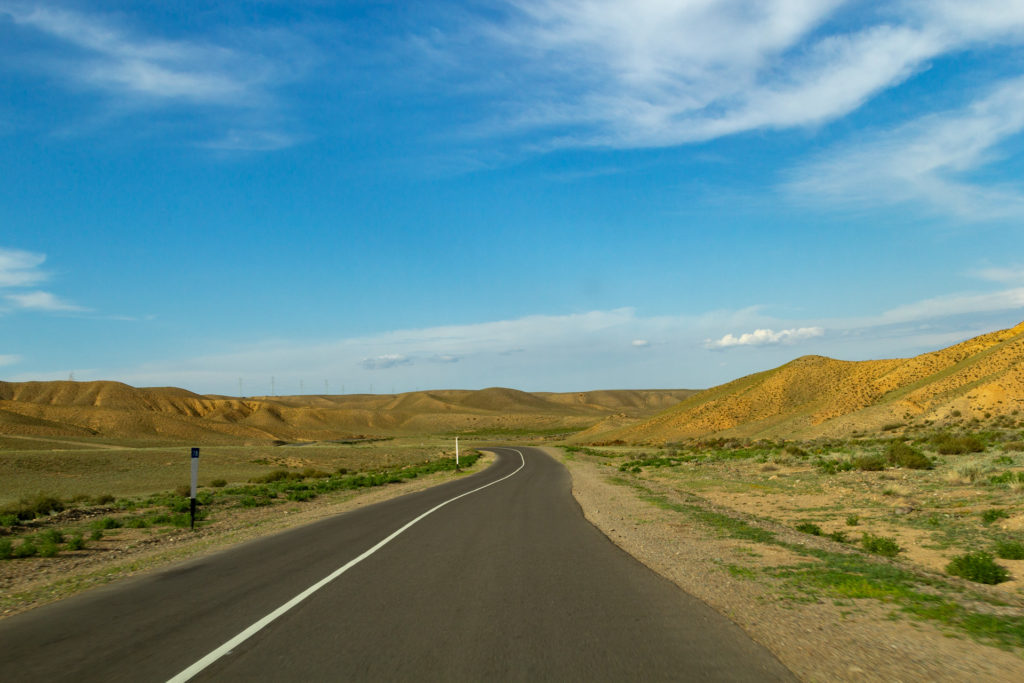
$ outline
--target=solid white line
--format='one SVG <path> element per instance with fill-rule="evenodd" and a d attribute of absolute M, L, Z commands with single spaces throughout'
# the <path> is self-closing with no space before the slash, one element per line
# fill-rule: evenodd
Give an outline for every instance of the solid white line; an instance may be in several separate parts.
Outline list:
<path fill-rule="evenodd" d="M 498 483 L 513 476 L 525 467 L 525 458 L 519 450 L 511 449 L 520 455 L 522 463 L 515 471 L 501 478 L 443 502 L 412 520 L 355 558 L 259 620 L 169 680 L 168 683 L 184 683 L 244 642 L 291 609 L 359 563 L 373 554 L 408 529 L 429 515 L 452 502 Z"/>

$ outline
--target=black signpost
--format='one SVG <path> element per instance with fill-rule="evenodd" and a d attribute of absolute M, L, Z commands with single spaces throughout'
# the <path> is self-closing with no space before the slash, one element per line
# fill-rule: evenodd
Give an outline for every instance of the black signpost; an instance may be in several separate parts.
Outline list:
<path fill-rule="evenodd" d="M 197 481 L 199 457 L 200 448 L 194 446 L 191 450 L 191 483 L 190 506 L 190 528 L 194 530 L 197 502 Z"/>

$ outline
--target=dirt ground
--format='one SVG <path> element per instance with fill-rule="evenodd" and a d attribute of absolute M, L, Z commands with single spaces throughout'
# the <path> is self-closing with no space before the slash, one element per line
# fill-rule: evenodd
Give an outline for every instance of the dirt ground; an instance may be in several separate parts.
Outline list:
<path fill-rule="evenodd" d="M 84 550 L 64 551 L 52 558 L 34 557 L 0 562 L 0 619 L 120 578 L 158 569 L 224 549 L 232 545 L 308 523 L 353 509 L 417 491 L 485 469 L 495 458 L 485 452 L 473 467 L 464 469 L 462 473 L 442 472 L 426 475 L 402 483 L 352 491 L 340 491 L 300 503 L 284 503 L 267 507 L 221 510 L 212 520 L 193 531 L 179 528 L 114 529 L 106 532 L 101 540 L 90 542 Z M 87 523 L 78 510 L 69 510 L 55 517 L 52 524 Z M 101 509 L 89 513 L 94 517 L 106 516 L 107 512 Z"/>
<path fill-rule="evenodd" d="M 808 561 L 783 547 L 724 536 L 697 519 L 669 507 L 674 502 L 693 505 L 694 496 L 681 493 L 666 477 L 622 475 L 614 465 L 601 458 L 565 454 L 557 447 L 547 450 L 566 464 L 572 474 L 574 495 L 588 519 L 620 547 L 734 621 L 754 639 L 773 653 L 803 681 L 995 681 L 1024 680 L 1024 659 L 1017 653 L 981 643 L 941 625 L 903 615 L 885 600 L 842 600 L 826 595 L 805 594 L 788 582 L 775 578 L 772 570 Z M 790 544 L 829 544 L 827 540 L 794 531 L 788 526 L 770 521 L 781 512 L 770 498 L 742 495 L 725 487 L 717 493 L 700 492 L 709 510 L 741 517 L 756 516 Z M 807 509 L 834 504 L 828 492 L 801 499 L 787 499 L 802 517 Z M 932 564 L 923 554 L 913 560 Z M 1019 610 L 1018 600 L 1004 609 Z M 666 502 L 660 506 L 651 502 L 656 498 Z M 1003 594 L 1015 592 L 1011 586 Z"/>

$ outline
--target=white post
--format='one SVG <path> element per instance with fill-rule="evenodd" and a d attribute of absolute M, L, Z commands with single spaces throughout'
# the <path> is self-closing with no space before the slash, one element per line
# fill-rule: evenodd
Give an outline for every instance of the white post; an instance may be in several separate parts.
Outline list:
<path fill-rule="evenodd" d="M 455 444 L 456 464 L 456 468 L 458 471 L 459 467 L 459 452 L 458 437 L 455 437 Z"/>

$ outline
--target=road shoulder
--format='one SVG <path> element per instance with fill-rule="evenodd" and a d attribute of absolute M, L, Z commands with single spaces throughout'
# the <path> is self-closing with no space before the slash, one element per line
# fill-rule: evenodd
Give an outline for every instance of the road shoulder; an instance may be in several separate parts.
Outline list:
<path fill-rule="evenodd" d="M 757 642 L 766 647 L 801 680 L 876 680 L 991 681 L 1024 680 L 1024 662 L 1017 655 L 964 638 L 956 638 L 932 624 L 907 618 L 893 619 L 893 610 L 877 600 L 842 601 L 794 593 L 791 585 L 771 577 L 771 571 L 808 560 L 782 548 L 725 537 L 701 522 L 673 508 L 672 492 L 638 488 L 619 476 L 617 469 L 581 456 L 568 458 L 561 449 L 550 447 L 545 450 L 568 468 L 573 480 L 573 494 L 589 521 L 622 549 L 736 623 Z"/>

